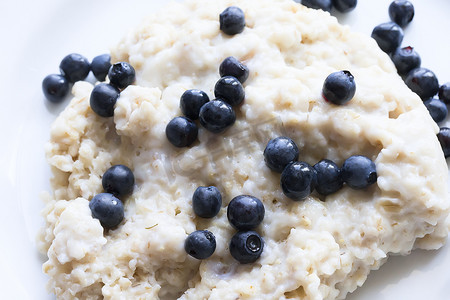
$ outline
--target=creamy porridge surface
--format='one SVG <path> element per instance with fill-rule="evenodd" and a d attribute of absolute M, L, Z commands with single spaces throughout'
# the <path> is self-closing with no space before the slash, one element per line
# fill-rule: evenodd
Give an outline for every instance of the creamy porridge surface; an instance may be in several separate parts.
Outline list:
<path fill-rule="evenodd" d="M 191 0 L 181 4 L 171 4 L 163 11 L 151 17 L 122 40 L 112 51 L 113 61 L 129 61 L 136 68 L 137 82 L 122 92 L 116 105 L 113 118 L 100 118 L 89 108 L 89 98 L 93 85 L 85 82 L 76 83 L 73 89 L 74 98 L 53 124 L 46 153 L 54 175 L 52 182 L 53 192 L 47 200 L 44 213 L 46 224 L 39 239 L 48 259 L 42 268 L 49 278 L 48 288 L 61 299 L 342 299 L 365 281 L 370 270 L 378 269 L 392 253 L 406 255 L 414 248 L 437 249 L 445 242 L 448 231 L 449 196 L 447 190 L 447 166 L 436 136 L 438 129 L 419 98 L 405 86 L 387 55 L 380 50 L 372 39 L 352 32 L 326 13 L 308 9 L 290 0 L 221 0 L 217 1 Z M 366 155 L 377 164 L 378 182 L 365 190 L 353 190 L 347 187 L 325 198 L 315 193 L 303 201 L 296 202 L 284 197 L 280 187 L 280 175 L 269 170 L 264 162 L 263 151 L 268 139 L 287 134 L 300 148 L 300 159 L 312 165 L 325 157 L 341 165 L 350 155 Z M 193 88 L 202 89 L 213 99 L 214 84 L 219 79 L 218 66 L 227 56 L 234 56 L 248 65 L 251 74 L 244 85 L 246 94 L 244 104 L 236 109 L 237 122 L 223 134 L 213 134 L 200 127 L 198 141 L 190 148 L 174 148 L 165 137 L 165 127 L 172 118 L 181 114 L 178 101 L 185 90 Z M 233 197 L 242 194 L 254 195 L 263 201 L 266 211 L 264 220 L 257 230 L 265 241 L 264 251 L 256 263 L 241 265 L 229 255 L 228 244 L 234 232 L 226 217 L 226 206 Z M 92 218 L 88 203 L 95 194 L 102 192 L 101 177 L 108 167 L 122 163 L 132 169 L 136 178 L 134 193 L 124 201 L 126 218 L 117 228 L 104 233 L 99 221 Z M 355 97 L 347 105 L 337 106 L 328 104 L 320 97 L 324 78 L 336 70 L 350 70 L 355 77 L 357 88 Z M 197 186 L 216 185 L 222 193 L 223 204 L 218 216 L 212 219 L 196 218 L 192 208 L 192 195 Z M 216 235 L 217 249 L 210 258 L 200 261 L 187 255 L 183 247 L 186 236 L 197 229 L 208 229 Z M 241 34 L 227 37 L 219 29 L 219 14 L 230 5 L 239 6 L 245 13 L 247 26 Z"/>

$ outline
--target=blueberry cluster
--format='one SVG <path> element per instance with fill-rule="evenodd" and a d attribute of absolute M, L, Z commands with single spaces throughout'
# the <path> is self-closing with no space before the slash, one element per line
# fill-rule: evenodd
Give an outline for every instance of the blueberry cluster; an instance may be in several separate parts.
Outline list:
<path fill-rule="evenodd" d="M 364 189 L 377 181 L 376 165 L 367 157 L 358 155 L 349 157 L 340 169 L 332 160 L 323 159 L 313 166 L 305 162 L 298 162 L 299 152 L 298 148 L 293 140 L 287 137 L 278 137 L 269 141 L 264 151 L 264 158 L 267 166 L 272 170 L 281 173 L 281 186 L 284 194 L 288 197 L 294 200 L 300 200 L 305 198 L 315 190 L 322 195 L 328 195 L 336 192 L 343 187 L 344 182 L 353 189 Z"/>
<path fill-rule="evenodd" d="M 346 13 L 351 11 L 355 8 L 357 4 L 357 0 L 301 0 L 301 3 L 306 6 L 310 8 L 316 9 L 320 9 L 326 11 L 331 12 L 331 11 L 333 7 L 338 11 L 342 13 Z"/>
<path fill-rule="evenodd" d="M 239 263 L 250 263 L 256 261 L 260 256 L 263 250 L 264 242 L 258 233 L 253 230 L 264 220 L 265 211 L 263 203 L 257 198 L 249 195 L 241 195 L 232 199 L 228 205 L 227 210 L 227 217 L 230 223 L 238 232 L 232 237 L 229 245 L 230 253 Z M 193 195 L 192 201 L 195 214 L 200 217 L 205 218 L 211 218 L 217 215 L 220 209 L 222 202 L 222 198 L 219 190 L 213 186 L 197 188 Z M 190 255 L 198 259 L 204 259 L 209 257 L 214 253 L 216 246 L 216 242 L 214 234 L 207 230 L 198 230 L 188 235 L 185 241 L 185 251 Z"/>
<path fill-rule="evenodd" d="M 127 196 L 130 195 L 133 191 L 135 180 L 132 171 L 127 167 L 123 165 L 114 165 L 105 172 L 102 178 L 102 185 L 105 192 L 95 195 L 90 201 L 89 205 L 93 217 L 99 220 L 102 226 L 106 229 L 110 229 L 119 225 L 123 219 L 124 215 L 124 209 L 123 202 L 119 199 L 123 199 Z"/>
<path fill-rule="evenodd" d="M 249 70 L 244 64 L 234 57 L 228 57 L 219 65 L 219 73 L 221 77 L 215 85 L 214 90 L 215 99 L 211 101 L 205 92 L 197 89 L 191 89 L 184 92 L 180 99 L 180 108 L 184 116 L 178 116 L 171 120 L 166 127 L 166 135 L 169 141 L 176 147 L 186 147 L 191 145 L 197 139 L 198 131 L 198 127 L 194 120 L 199 119 L 200 124 L 209 131 L 215 133 L 221 133 L 233 125 L 236 119 L 236 115 L 233 107 L 240 105 L 244 101 L 245 95 L 244 88 L 242 84 L 248 78 Z"/>

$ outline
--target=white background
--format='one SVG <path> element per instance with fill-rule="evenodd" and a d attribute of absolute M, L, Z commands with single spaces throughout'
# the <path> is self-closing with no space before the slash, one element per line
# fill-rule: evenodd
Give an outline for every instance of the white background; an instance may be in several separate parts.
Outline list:
<path fill-rule="evenodd" d="M 21 0 L 14 1 L 1 0 L 0 5 L 0 31 L 1 35 L 0 54 L 1 61 L 0 78 L 1 95 L 0 99 L 0 132 L 1 136 L 0 153 L 0 299 L 55 299 L 45 291 L 46 278 L 40 270 L 44 258 L 37 253 L 35 239 L 42 222 L 39 212 L 43 206 L 38 195 L 43 191 L 49 191 L 50 170 L 45 161 L 43 146 L 49 136 L 49 126 L 68 101 L 60 105 L 51 105 L 44 99 L 41 89 L 42 80 L 47 74 L 57 73 L 60 60 L 67 54 L 75 52 L 83 54 L 90 60 L 95 56 L 106 52 L 130 29 L 137 25 L 143 16 L 156 11 L 164 4 L 164 0 L 130 0 L 126 1 L 102 0 L 91 1 L 85 0 Z M 414 251 L 412 255 L 405 257 L 394 257 L 378 271 L 372 273 L 363 287 L 347 298 L 353 300 L 392 300 L 402 299 L 417 300 L 421 299 L 440 300 L 450 299 L 450 247 L 446 246 L 438 251 Z M 416 9 L 416 17 L 405 31 L 404 46 L 410 45 L 415 47 L 422 57 L 422 65 L 434 71 L 442 83 L 450 81 L 450 0 L 417 0 L 412 1 Z M 336 14 L 341 23 L 348 24 L 354 29 L 369 35 L 375 25 L 389 20 L 387 9 L 391 0 L 360 0 L 356 9 L 345 15 Z"/>

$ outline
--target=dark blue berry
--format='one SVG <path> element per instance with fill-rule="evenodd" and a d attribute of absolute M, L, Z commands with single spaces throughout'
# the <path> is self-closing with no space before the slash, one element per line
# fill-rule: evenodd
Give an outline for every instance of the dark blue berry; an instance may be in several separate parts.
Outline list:
<path fill-rule="evenodd" d="M 264 151 L 264 157 L 266 165 L 272 170 L 281 173 L 286 166 L 290 163 L 297 160 L 299 156 L 299 150 L 297 146 L 293 140 L 287 137 L 278 137 L 269 141 Z"/>
<path fill-rule="evenodd" d="M 239 230 L 248 230 L 256 228 L 260 224 L 264 218 L 265 213 L 265 209 L 263 203 L 257 198 L 252 196 L 246 195 L 241 195 L 232 199 L 229 204 L 227 210 L 227 217 L 231 225 L 235 228 Z"/>
<path fill-rule="evenodd" d="M 332 3 L 335 8 L 339 11 L 343 13 L 345 13 L 349 12 L 355 8 L 357 4 L 357 0 L 332 0 Z"/>
<path fill-rule="evenodd" d="M 293 162 L 286 166 L 281 175 L 281 186 L 283 191 L 286 196 L 294 200 L 299 200 L 303 199 L 312 193 L 317 184 L 317 175 L 315 169 L 311 166 L 305 162 Z"/>
<path fill-rule="evenodd" d="M 354 189 L 362 189 L 367 187 L 373 184 L 377 181 L 377 175 L 375 163 L 365 156 L 357 155 L 356 156 L 352 156 L 346 159 L 341 169 L 342 178 L 347 185 Z"/>
<path fill-rule="evenodd" d="M 211 218 L 217 215 L 220 210 L 222 203 L 222 197 L 219 190 L 213 186 L 207 187 L 198 187 L 194 193 L 192 198 L 193 204 L 193 208 L 196 215 L 203 218 Z"/>
<path fill-rule="evenodd" d="M 406 85 L 414 92 L 420 96 L 424 100 L 432 97 L 438 93 L 439 89 L 439 85 L 438 80 L 434 73 L 430 70 L 425 68 L 416 68 L 409 72 L 405 80 Z"/>
<path fill-rule="evenodd" d="M 441 99 L 444 103 L 449 104 L 450 104 L 450 82 L 448 82 L 440 86 L 438 96 L 439 94 L 439 99 Z"/>
<path fill-rule="evenodd" d="M 389 15 L 391 20 L 399 25 L 399 26 L 404 27 L 409 24 L 412 20 L 414 16 L 414 7 L 412 3 L 408 1 L 402 0 L 396 0 L 391 3 L 389 7 Z"/>
<path fill-rule="evenodd" d="M 207 230 L 197 230 L 188 235 L 185 241 L 184 247 L 187 254 L 197 259 L 205 259 L 211 256 L 214 252 L 216 248 L 216 240 L 214 234 Z"/>
<path fill-rule="evenodd" d="M 445 158 L 450 157 L 450 128 L 446 127 L 442 127 L 437 135 L 439 141 L 441 145 Z"/>
<path fill-rule="evenodd" d="M 209 102 L 209 98 L 207 94 L 201 90 L 195 89 L 191 89 L 184 92 L 180 99 L 180 108 L 183 114 L 190 119 L 195 120 L 199 118 L 199 113 L 200 109 L 205 103 Z"/>
<path fill-rule="evenodd" d="M 224 33 L 230 35 L 234 35 L 240 33 L 244 30 L 245 24 L 245 16 L 243 11 L 238 7 L 234 6 L 230 6 L 223 11 L 219 16 L 220 28 Z"/>
<path fill-rule="evenodd" d="M 219 73 L 221 77 L 228 76 L 232 76 L 236 78 L 242 83 L 244 83 L 247 79 L 249 75 L 249 69 L 244 64 L 234 57 L 229 56 L 231 57 L 228 57 L 220 64 L 219 69 Z"/>
<path fill-rule="evenodd" d="M 340 168 L 331 160 L 323 159 L 314 165 L 314 168 L 317 174 L 317 181 L 316 190 L 319 194 L 324 195 L 328 195 L 336 192 L 342 188 L 343 184 Z"/>
<path fill-rule="evenodd" d="M 414 69 L 420 67 L 421 63 L 421 59 L 418 53 L 414 49 L 414 48 L 409 46 L 402 48 L 397 48 L 395 52 L 392 54 L 391 58 L 396 67 L 399 75 L 405 75 Z"/>
<path fill-rule="evenodd" d="M 221 78 L 216 82 L 214 92 L 216 98 L 223 100 L 232 106 L 236 106 L 242 103 L 245 97 L 245 93 L 244 89 L 242 85 L 238 79 L 232 76 L 226 76 Z"/>
<path fill-rule="evenodd" d="M 118 88 L 118 89 L 122 89 L 126 88 L 130 84 L 134 83 L 135 79 L 135 71 L 134 69 L 129 63 L 125 62 L 120 62 L 113 64 L 110 68 L 108 72 L 108 77 L 110 81 L 110 84 Z"/>
<path fill-rule="evenodd" d="M 45 77 L 42 83 L 42 87 L 45 97 L 51 102 L 56 103 L 60 102 L 68 95 L 69 91 L 69 83 L 67 79 L 63 76 L 58 74 L 52 74 Z"/>
<path fill-rule="evenodd" d="M 230 255 L 231 253 L 232 257 L 242 264 L 251 263 L 255 262 L 260 256 L 263 251 L 264 246 L 264 242 L 262 238 L 254 231 L 238 231 L 232 238 L 229 245 Z"/>
<path fill-rule="evenodd" d="M 132 193 L 133 191 L 135 180 L 133 172 L 125 165 L 114 165 L 107 170 L 104 174 L 102 178 L 102 184 L 103 188 L 107 193 L 111 193 L 117 197 L 121 198 L 128 195 Z"/>
<path fill-rule="evenodd" d="M 388 23 L 383 23 L 375 27 L 372 32 L 371 37 L 376 41 L 378 45 L 383 51 L 387 53 L 391 53 L 397 49 L 400 45 L 403 39 L 404 34 L 402 28 L 394 22 L 386 22 Z"/>
<path fill-rule="evenodd" d="M 101 84 L 96 85 L 92 91 L 90 98 L 90 106 L 93 111 L 100 116 L 105 117 L 112 117 L 114 114 L 114 107 L 118 98 L 120 94 L 120 91 L 112 85 L 104 83 L 99 83 Z"/>
<path fill-rule="evenodd" d="M 331 12 L 332 6 L 332 1 L 330 0 L 301 0 L 301 3 L 306 6 L 313 9 L 320 9 L 329 12 Z"/>
<path fill-rule="evenodd" d="M 90 70 L 90 65 L 88 59 L 83 56 L 79 54 L 73 53 L 63 58 L 61 62 L 59 67 L 62 75 L 67 78 L 68 81 L 72 83 L 85 79 L 88 75 Z"/>
<path fill-rule="evenodd" d="M 447 117 L 448 111 L 448 110 L 444 102 L 436 98 L 431 98 L 423 102 L 426 107 L 428 110 L 431 116 L 436 123 L 438 123 L 442 121 Z"/>
<path fill-rule="evenodd" d="M 209 102 L 203 105 L 200 110 L 199 116 L 200 124 L 208 130 L 214 133 L 219 133 L 225 131 L 229 127 L 234 124 L 236 118 L 235 113 L 232 107 L 227 103 L 221 100 L 217 99 Z"/>
<path fill-rule="evenodd" d="M 124 210 L 123 203 L 117 198 L 113 195 L 109 193 L 100 193 L 93 197 L 89 204 L 90 209 L 93 217 L 99 220 L 101 224 L 104 228 L 109 229 L 113 228 L 120 224 L 123 219 L 124 215 Z"/>
<path fill-rule="evenodd" d="M 94 75 L 98 81 L 104 81 L 106 77 L 111 66 L 111 56 L 108 54 L 105 54 L 97 56 L 92 60 L 91 65 L 91 69 Z"/>
<path fill-rule="evenodd" d="M 196 124 L 191 120 L 183 116 L 179 116 L 171 120 L 166 127 L 166 136 L 171 143 L 177 147 L 186 147 L 191 145 L 197 138 L 198 132 L 198 128 Z"/>
<path fill-rule="evenodd" d="M 348 71 L 345 70 L 332 73 L 325 79 L 322 91 L 325 100 L 337 105 L 342 105 L 348 102 L 352 99 L 355 94 L 356 90 L 356 86 L 353 75 Z"/>

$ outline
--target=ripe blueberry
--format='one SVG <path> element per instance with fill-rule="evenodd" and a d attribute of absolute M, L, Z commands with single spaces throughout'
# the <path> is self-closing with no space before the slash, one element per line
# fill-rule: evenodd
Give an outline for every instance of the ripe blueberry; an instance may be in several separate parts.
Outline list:
<path fill-rule="evenodd" d="M 397 70 L 399 75 L 406 75 L 412 70 L 421 66 L 421 59 L 418 53 L 414 49 L 414 48 L 409 46 L 402 48 L 397 48 L 393 54 L 392 52 L 391 58 Z"/>
<path fill-rule="evenodd" d="M 234 35 L 240 33 L 244 30 L 245 24 L 245 16 L 243 11 L 238 7 L 234 6 L 230 6 L 221 13 L 219 17 L 220 29 L 226 34 L 230 35 Z"/>
<path fill-rule="evenodd" d="M 207 94 L 201 90 L 195 89 L 191 89 L 184 92 L 180 99 L 180 108 L 184 115 L 190 119 L 195 120 L 199 118 L 199 113 L 200 109 L 205 103 L 209 102 L 209 98 Z"/>
<path fill-rule="evenodd" d="M 432 97 L 438 93 L 439 89 L 439 85 L 438 80 L 434 73 L 430 70 L 425 68 L 416 68 L 409 72 L 405 80 L 406 85 L 414 92 L 420 96 L 424 100 Z"/>
<path fill-rule="evenodd" d="M 194 193 L 192 198 L 193 208 L 196 215 L 203 218 L 211 218 L 217 215 L 220 210 L 222 202 L 222 197 L 219 190 L 213 186 L 207 187 L 198 187 Z"/>
<path fill-rule="evenodd" d="M 409 24 L 412 20 L 414 16 L 414 7 L 412 3 L 408 1 L 402 0 L 394 0 L 390 5 L 388 10 L 389 14 L 391 20 L 399 25 L 399 26 L 404 27 Z"/>
<path fill-rule="evenodd" d="M 428 110 L 431 116 L 436 123 L 438 123 L 442 121 L 447 117 L 448 111 L 448 110 L 444 102 L 436 98 L 431 98 L 423 102 L 426 107 Z"/>
<path fill-rule="evenodd" d="M 264 157 L 266 165 L 272 170 L 281 173 L 286 166 L 290 163 L 297 160 L 299 156 L 299 150 L 297 146 L 293 140 L 287 137 L 282 136 L 273 139 L 269 141 L 264 151 Z"/>
<path fill-rule="evenodd" d="M 108 72 L 108 77 L 110 81 L 110 84 L 118 88 L 118 89 L 122 89 L 126 88 L 130 84 L 134 83 L 135 79 L 135 70 L 129 63 L 125 62 L 118 62 L 111 66 L 111 67 Z"/>
<path fill-rule="evenodd" d="M 228 76 L 232 76 L 236 78 L 242 83 L 244 83 L 247 79 L 249 75 L 249 69 L 244 64 L 234 57 L 230 56 L 231 57 L 228 57 L 220 64 L 219 69 L 219 73 L 221 77 Z"/>
<path fill-rule="evenodd" d="M 232 106 L 236 106 L 242 103 L 245 97 L 245 93 L 244 89 L 242 85 L 236 77 L 230 76 L 226 76 L 221 78 L 216 82 L 214 92 L 216 98 L 223 100 Z"/>
<path fill-rule="evenodd" d="M 117 197 L 121 198 L 128 195 L 132 193 L 133 191 L 135 180 L 133 172 L 125 165 L 114 165 L 107 170 L 104 174 L 102 178 L 102 184 L 103 188 L 107 193 L 111 193 Z"/>
<path fill-rule="evenodd" d="M 186 147 L 191 145 L 197 138 L 198 132 L 198 128 L 196 124 L 191 120 L 183 116 L 179 116 L 171 120 L 166 127 L 166 135 L 168 139 L 174 146 L 179 147 Z"/>
<path fill-rule="evenodd" d="M 313 9 L 320 9 L 329 12 L 331 12 L 332 6 L 332 1 L 330 0 L 301 0 L 301 4 Z"/>
<path fill-rule="evenodd" d="M 314 165 L 314 168 L 317 174 L 317 184 L 315 188 L 319 194 L 324 195 L 328 195 L 336 192 L 343 187 L 343 182 L 340 169 L 332 160 L 323 159 Z"/>
<path fill-rule="evenodd" d="M 73 53 L 63 58 L 61 62 L 59 67 L 62 75 L 67 78 L 69 82 L 73 83 L 84 79 L 88 76 L 90 69 L 90 65 L 88 59 L 83 56 L 79 54 Z"/>
<path fill-rule="evenodd" d="M 214 234 L 207 230 L 197 230 L 188 235 L 185 241 L 184 247 L 187 254 L 197 259 L 205 259 L 211 256 L 214 252 L 216 248 L 216 242 Z"/>
<path fill-rule="evenodd" d="M 199 118 L 201 125 L 205 127 L 208 130 L 214 133 L 219 133 L 225 131 L 229 127 L 234 124 L 236 118 L 235 113 L 232 107 L 227 103 L 219 99 L 218 99 L 208 102 L 201 107 L 199 114 Z"/>
<path fill-rule="evenodd" d="M 91 93 L 90 100 L 90 106 L 93 111 L 100 116 L 105 117 L 112 117 L 114 114 L 114 107 L 118 98 L 120 94 L 120 91 L 112 85 L 104 83 L 100 83 L 94 87 Z"/>
<path fill-rule="evenodd" d="M 439 141 L 441 145 L 445 158 L 450 157 L 450 128 L 446 127 L 442 127 L 437 135 Z"/>
<path fill-rule="evenodd" d="M 67 79 L 63 76 L 58 74 L 52 74 L 45 77 L 42 83 L 42 88 L 45 96 L 50 102 L 57 103 L 61 102 L 65 98 L 69 92 L 69 83 Z"/>
<path fill-rule="evenodd" d="M 246 195 L 241 195 L 232 199 L 229 204 L 227 208 L 227 217 L 231 225 L 235 228 L 239 230 L 248 230 L 256 228 L 260 224 L 264 218 L 265 213 L 265 209 L 263 203 L 257 198 L 252 196 Z"/>
<path fill-rule="evenodd" d="M 352 99 L 355 94 L 356 90 L 356 86 L 353 75 L 349 71 L 345 71 L 345 70 L 332 73 L 326 78 L 322 89 L 323 97 L 328 101 L 334 104 L 338 105 L 342 105 L 346 103 Z"/>
<path fill-rule="evenodd" d="M 124 210 L 123 203 L 117 198 L 113 195 L 109 193 L 101 193 L 94 196 L 90 202 L 89 207 L 91 211 L 93 217 L 99 220 L 102 226 L 106 229 L 110 229 L 115 227 L 120 224 L 123 219 L 124 215 Z"/>
<path fill-rule="evenodd" d="M 317 184 L 317 175 L 315 169 L 311 166 L 305 162 L 293 162 L 286 166 L 281 175 L 281 186 L 283 191 L 286 196 L 294 200 L 299 200 L 303 199 L 312 193 Z"/>
<path fill-rule="evenodd" d="M 346 159 L 341 169 L 342 178 L 347 185 L 354 189 L 362 189 L 367 187 L 373 184 L 377 181 L 377 175 L 375 163 L 368 158 L 360 155 L 355 155 L 357 156 L 352 156 Z"/>
<path fill-rule="evenodd" d="M 94 75 L 98 81 L 104 81 L 106 77 L 111 66 L 111 56 L 108 54 L 104 54 L 97 56 L 92 60 L 91 65 L 91 69 Z"/>
<path fill-rule="evenodd" d="M 255 262 L 260 256 L 263 250 L 264 246 L 264 242 L 262 238 L 254 231 L 238 231 L 232 238 L 229 245 L 230 253 L 233 257 L 235 259 L 242 264 L 251 263 Z"/>
<path fill-rule="evenodd" d="M 387 53 L 391 53 L 397 49 L 400 45 L 403 39 L 404 34 L 402 28 L 394 22 L 386 22 L 388 23 L 383 23 L 375 27 L 372 32 L 371 37 L 376 41 L 378 45 L 383 51 Z"/>

